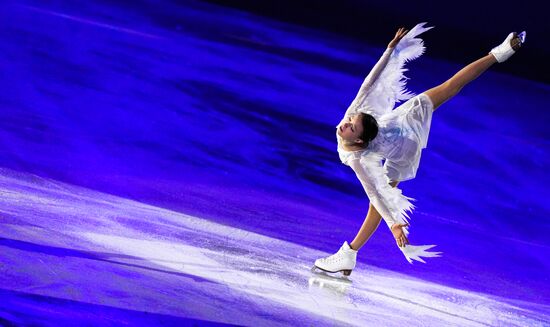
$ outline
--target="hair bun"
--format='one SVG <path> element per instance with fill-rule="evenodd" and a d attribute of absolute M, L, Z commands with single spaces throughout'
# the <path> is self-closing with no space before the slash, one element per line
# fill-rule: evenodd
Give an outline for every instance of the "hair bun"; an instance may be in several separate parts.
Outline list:
<path fill-rule="evenodd" d="M 365 147 L 374 139 L 375 139 L 378 133 L 378 124 L 376 120 L 372 115 L 367 113 L 363 113 L 362 116 L 362 120 L 363 132 L 360 138 L 365 143 Z"/>

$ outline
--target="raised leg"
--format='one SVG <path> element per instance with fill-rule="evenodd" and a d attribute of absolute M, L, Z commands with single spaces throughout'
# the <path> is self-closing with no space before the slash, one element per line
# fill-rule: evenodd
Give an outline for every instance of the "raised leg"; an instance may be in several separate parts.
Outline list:
<path fill-rule="evenodd" d="M 495 63 L 498 62 L 493 54 L 490 53 L 485 56 L 471 63 L 462 69 L 449 79 L 443 83 L 424 92 L 424 93 L 430 97 L 434 106 L 434 111 L 441 105 L 453 97 L 466 85 L 475 79 Z M 516 50 L 521 46 L 521 40 L 516 34 L 510 41 L 513 49 Z"/>
<path fill-rule="evenodd" d="M 370 203 L 368 212 L 366 217 L 359 231 L 354 239 L 350 244 L 351 248 L 355 250 L 359 250 L 368 240 L 378 227 L 381 221 L 382 216 L 378 212 L 374 206 Z M 398 181 L 394 182 L 389 183 L 392 187 L 396 187 L 399 182 Z"/>
<path fill-rule="evenodd" d="M 497 62 L 494 56 L 489 54 L 471 63 L 462 69 L 448 80 L 441 84 L 424 92 L 431 100 L 434 105 L 434 111 L 444 103 L 453 97 L 467 84 L 474 80 L 491 66 Z"/>

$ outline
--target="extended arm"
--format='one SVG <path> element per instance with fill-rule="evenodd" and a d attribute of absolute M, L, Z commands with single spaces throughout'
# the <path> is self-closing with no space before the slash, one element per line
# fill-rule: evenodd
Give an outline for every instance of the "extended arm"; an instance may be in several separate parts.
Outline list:
<path fill-rule="evenodd" d="M 388 62 L 393 51 L 393 48 L 387 48 L 379 60 L 364 80 L 355 98 L 350 105 L 346 111 L 345 116 L 355 113 L 364 101 L 368 93 L 370 87 L 371 87 L 383 70 Z"/>
<path fill-rule="evenodd" d="M 355 159 L 350 162 L 350 166 L 355 172 L 369 198 L 371 203 L 383 218 L 395 237 L 394 229 L 400 225 L 402 230 L 405 235 L 409 234 L 407 227 L 408 223 L 407 221 L 408 217 L 406 211 L 410 211 L 415 207 L 408 201 L 413 199 L 404 196 L 398 188 L 392 188 L 386 179 L 383 168 L 378 156 L 374 155 L 370 158 Z M 398 240 L 398 244 L 401 251 L 410 264 L 415 260 L 425 263 L 422 257 L 436 257 L 440 255 L 440 252 L 433 252 L 427 251 L 436 245 L 424 245 L 418 246 L 408 244 L 408 239 L 406 242 Z"/>
<path fill-rule="evenodd" d="M 368 94 L 369 89 L 374 83 L 380 75 L 386 66 L 396 45 L 403 37 L 407 32 L 404 28 L 400 28 L 396 33 L 395 37 L 394 37 L 381 57 L 372 69 L 363 82 L 355 98 L 349 107 L 346 111 L 345 116 L 355 113 L 358 108 L 362 105 Z"/>
<path fill-rule="evenodd" d="M 382 217 L 391 230 L 392 225 L 403 222 L 396 215 L 400 208 L 396 208 L 397 201 L 391 199 L 391 197 L 397 197 L 401 195 L 399 189 L 394 189 L 382 179 L 380 181 L 380 176 L 376 176 L 377 172 L 370 169 L 365 169 L 358 158 L 350 162 L 350 166 L 354 171 L 357 177 L 361 183 L 371 203 Z M 379 174 L 384 174 L 381 164 L 379 162 L 380 168 Z M 403 203 L 412 208 L 412 204 Z"/>
<path fill-rule="evenodd" d="M 372 203 L 370 202 L 367 214 L 363 223 L 360 229 L 350 245 L 354 250 L 358 250 L 367 242 L 378 227 L 382 218 L 380 214 L 376 209 Z M 394 187 L 399 183 L 397 182 L 393 182 L 389 184 Z M 400 240 L 396 236 L 396 240 L 401 247 Z M 403 233 L 402 236 L 406 238 Z M 404 243 L 407 241 L 403 239 Z"/>

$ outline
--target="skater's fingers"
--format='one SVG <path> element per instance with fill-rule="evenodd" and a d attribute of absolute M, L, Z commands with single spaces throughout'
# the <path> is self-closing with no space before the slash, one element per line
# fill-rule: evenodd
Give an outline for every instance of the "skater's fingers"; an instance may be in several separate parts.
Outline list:
<path fill-rule="evenodd" d="M 402 37 L 401 36 L 404 30 L 404 28 L 402 27 L 398 29 L 396 33 L 396 38 Z"/>

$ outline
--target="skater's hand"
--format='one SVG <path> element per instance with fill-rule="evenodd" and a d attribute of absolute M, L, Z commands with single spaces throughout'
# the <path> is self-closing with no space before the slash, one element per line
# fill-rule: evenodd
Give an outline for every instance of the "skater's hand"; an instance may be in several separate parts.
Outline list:
<path fill-rule="evenodd" d="M 408 239 L 405 234 L 403 230 L 403 227 L 407 227 L 409 225 L 407 224 L 395 224 L 391 226 L 391 231 L 399 247 L 402 247 L 406 245 L 404 244 L 410 244 Z"/>
<path fill-rule="evenodd" d="M 403 37 L 407 34 L 408 30 L 402 27 L 397 30 L 397 31 L 394 38 L 392 39 L 388 45 L 388 48 L 395 48 L 395 47 Z"/>

